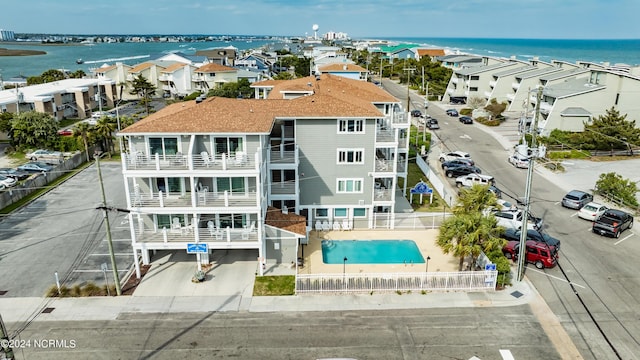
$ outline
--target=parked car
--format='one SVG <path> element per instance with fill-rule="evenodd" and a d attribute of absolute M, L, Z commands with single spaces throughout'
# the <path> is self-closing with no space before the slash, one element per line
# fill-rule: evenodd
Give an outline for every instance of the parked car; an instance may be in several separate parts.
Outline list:
<path fill-rule="evenodd" d="M 56 151 L 52 151 L 41 149 L 39 149 L 32 152 L 26 153 L 25 156 L 28 159 L 32 161 L 36 161 L 48 163 L 53 164 L 58 164 L 63 162 L 64 158 L 63 153 Z"/>
<path fill-rule="evenodd" d="M 462 165 L 473 166 L 474 164 L 473 160 L 465 158 L 458 158 L 460 159 L 455 159 L 443 162 L 441 165 L 442 169 L 445 170 L 449 168 L 460 166 Z"/>
<path fill-rule="evenodd" d="M 460 188 L 463 187 L 471 187 L 474 185 L 487 185 L 485 186 L 493 185 L 495 181 L 493 177 L 488 175 L 481 175 L 479 171 L 476 173 L 471 173 L 466 175 L 458 176 L 456 179 L 456 186 Z"/>
<path fill-rule="evenodd" d="M 525 256 L 526 262 L 534 264 L 539 269 L 554 267 L 557 263 L 558 255 L 558 249 L 554 246 L 547 245 L 547 244 L 529 240 L 530 241 L 526 241 Z M 509 259 L 517 260 L 520 243 L 519 241 L 509 241 L 503 248 L 503 254 Z"/>
<path fill-rule="evenodd" d="M 494 185 L 490 185 L 488 189 L 488 191 L 492 192 L 498 199 L 502 198 L 502 192 L 499 188 Z"/>
<path fill-rule="evenodd" d="M 473 118 L 472 118 L 468 116 L 461 116 L 460 118 L 459 116 L 459 121 L 464 124 L 473 124 Z"/>
<path fill-rule="evenodd" d="M 415 117 L 419 117 L 423 115 L 422 114 L 420 110 L 412 110 L 411 112 L 411 116 Z"/>
<path fill-rule="evenodd" d="M 508 201 L 501 199 L 497 199 L 498 207 L 499 210 L 502 211 L 512 211 L 517 210 L 517 206 Z"/>
<path fill-rule="evenodd" d="M 508 158 L 508 162 L 515 166 L 517 168 L 528 168 L 530 159 L 518 153 L 514 153 Z"/>
<path fill-rule="evenodd" d="M 69 136 L 73 135 L 73 130 L 71 129 L 61 129 L 56 133 L 61 136 Z"/>
<path fill-rule="evenodd" d="M 457 110 L 455 109 L 447 109 L 446 112 L 446 114 L 450 116 L 457 117 L 459 115 Z"/>
<path fill-rule="evenodd" d="M 473 173 L 480 173 L 481 171 L 478 167 L 474 166 L 462 165 L 461 166 L 450 168 L 445 171 L 445 175 L 450 178 L 457 177 L 470 174 Z"/>
<path fill-rule="evenodd" d="M 5 175 L 0 175 L 0 188 L 6 188 L 11 187 L 16 185 L 17 181 L 16 179 L 9 177 L 3 176 Z"/>
<path fill-rule="evenodd" d="M 433 118 L 431 118 L 427 120 L 426 124 L 427 128 L 431 129 L 432 130 L 438 129 L 440 128 L 438 122 L 438 120 Z"/>
<path fill-rule="evenodd" d="M 593 202 L 590 202 L 582 207 L 578 212 L 578 217 L 590 221 L 594 221 L 605 212 L 609 208 L 604 205 Z"/>
<path fill-rule="evenodd" d="M 439 161 L 442 163 L 446 161 L 448 161 L 462 158 L 471 160 L 471 158 L 470 154 L 462 151 L 451 151 L 453 152 L 441 153 L 439 156 Z"/>
<path fill-rule="evenodd" d="M 18 166 L 17 169 L 18 170 L 26 171 L 34 173 L 35 172 L 48 172 L 54 169 L 54 166 L 47 164 L 43 162 L 28 162 L 28 163 Z"/>
<path fill-rule="evenodd" d="M 562 206 L 569 208 L 576 209 L 580 209 L 588 203 L 593 201 L 593 195 L 589 193 L 583 191 L 577 190 L 572 190 L 564 196 L 561 202 Z"/>
<path fill-rule="evenodd" d="M 527 232 L 527 240 L 531 240 L 544 243 L 548 245 L 556 247 L 559 251 L 560 247 L 560 240 L 557 239 L 539 230 L 535 230 L 529 229 Z M 504 233 L 502 237 L 509 241 L 519 241 L 521 234 L 521 229 L 506 228 Z"/>
<path fill-rule="evenodd" d="M 595 220 L 592 227 L 592 231 L 600 235 L 612 236 L 618 239 L 620 235 L 624 230 L 632 228 L 634 219 L 632 215 L 623 211 L 614 209 L 608 209 L 599 217 Z"/>
<path fill-rule="evenodd" d="M 502 226 L 506 229 L 515 229 L 517 230 L 522 228 L 523 217 L 524 211 L 519 209 L 513 210 L 501 210 L 491 209 L 490 213 L 495 216 L 498 226 Z M 527 229 L 533 230 L 537 230 L 541 228 L 543 224 L 543 220 L 540 218 L 534 217 L 529 214 L 527 222 Z"/>
<path fill-rule="evenodd" d="M 27 172 L 11 168 L 0 168 L 0 175 L 13 178 L 17 180 L 23 180 L 27 178 L 32 174 Z"/>

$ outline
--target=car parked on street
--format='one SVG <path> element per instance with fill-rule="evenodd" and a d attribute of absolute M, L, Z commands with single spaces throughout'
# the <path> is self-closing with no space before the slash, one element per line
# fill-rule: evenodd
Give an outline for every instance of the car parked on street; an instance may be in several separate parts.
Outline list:
<path fill-rule="evenodd" d="M 583 191 L 577 190 L 572 190 L 564 196 L 561 202 L 562 206 L 569 208 L 578 210 L 588 203 L 593 201 L 593 195 L 589 193 Z"/>
<path fill-rule="evenodd" d="M 460 118 L 459 116 L 459 121 L 464 124 L 473 124 L 473 118 L 472 118 L 468 116 L 461 116 Z"/>
<path fill-rule="evenodd" d="M 589 202 L 589 203 L 583 206 L 578 212 L 578 217 L 590 221 L 594 221 L 604 213 L 608 208 L 607 206 L 597 203 L 593 202 Z"/>
<path fill-rule="evenodd" d="M 557 239 L 539 230 L 535 230 L 529 229 L 527 232 L 527 240 L 531 240 L 544 243 L 551 246 L 555 246 L 559 251 L 560 247 L 560 240 Z M 520 241 L 521 231 L 520 229 L 506 228 L 504 234 L 501 236 L 505 239 L 509 241 Z"/>
<path fill-rule="evenodd" d="M 482 185 L 489 186 L 494 184 L 495 180 L 492 176 L 488 175 L 481 175 L 479 171 L 476 173 L 471 173 L 466 175 L 458 176 L 456 179 L 456 185 L 458 188 L 465 187 L 471 187 L 474 185 Z"/>
<path fill-rule="evenodd" d="M 52 151 L 43 149 L 39 149 L 32 152 L 26 153 L 25 156 L 28 160 L 35 161 L 44 162 L 50 164 L 58 164 L 64 162 L 64 157 L 62 153 L 57 151 Z"/>
<path fill-rule="evenodd" d="M 23 180 L 31 176 L 31 173 L 26 172 L 11 168 L 0 168 L 0 175 L 1 175 L 19 180 Z"/>
<path fill-rule="evenodd" d="M 39 172 L 48 172 L 53 170 L 54 166 L 47 164 L 43 162 L 29 162 L 24 164 L 17 167 L 17 170 L 27 171 L 32 173 Z"/>
<path fill-rule="evenodd" d="M 461 166 L 450 168 L 445 171 L 445 175 L 450 178 L 457 177 L 474 173 L 481 173 L 481 171 L 478 167 L 474 166 L 462 165 Z"/>
<path fill-rule="evenodd" d="M 492 214 L 496 218 L 498 226 L 502 226 L 506 229 L 521 229 L 522 227 L 523 217 L 524 211 L 519 209 L 511 210 L 512 209 L 505 210 L 491 209 L 488 213 Z M 540 229 L 542 227 L 543 221 L 542 219 L 529 215 L 527 223 L 527 229 L 536 230 Z"/>
<path fill-rule="evenodd" d="M 438 120 L 433 118 L 431 118 L 427 120 L 426 123 L 427 128 L 433 130 L 438 129 L 440 128 L 438 122 Z"/>
<path fill-rule="evenodd" d="M 557 263 L 558 255 L 558 249 L 554 246 L 530 240 L 525 242 L 525 258 L 527 263 L 532 263 L 539 269 L 554 267 Z M 517 260 L 519 252 L 520 242 L 518 241 L 509 241 L 503 248 L 503 254 L 509 259 Z"/>
<path fill-rule="evenodd" d="M 419 110 L 412 110 L 411 112 L 411 116 L 414 117 L 421 117 L 422 115 L 421 111 Z"/>
<path fill-rule="evenodd" d="M 456 167 L 462 165 L 473 166 L 474 164 L 473 160 L 465 158 L 458 158 L 460 159 L 455 159 L 447 161 L 441 163 L 441 166 L 443 170 L 448 170 L 446 169 Z"/>
<path fill-rule="evenodd" d="M 595 220 L 592 226 L 592 231 L 597 234 L 604 236 L 610 236 L 618 238 L 623 231 L 632 228 L 634 219 L 632 215 L 621 210 L 613 209 L 608 209 L 599 217 Z"/>
<path fill-rule="evenodd" d="M 447 115 L 450 116 L 457 117 L 459 114 L 457 110 L 455 109 L 447 109 L 446 112 Z"/>
<path fill-rule="evenodd" d="M 462 151 L 451 151 L 453 152 L 441 153 L 439 156 L 439 160 L 441 163 L 452 160 L 462 158 L 471 160 L 471 158 L 470 154 Z"/>
<path fill-rule="evenodd" d="M 17 181 L 16 179 L 9 177 L 3 176 L 5 175 L 0 175 L 0 189 L 5 188 L 11 187 L 16 185 Z"/>
<path fill-rule="evenodd" d="M 510 163 L 517 168 L 528 168 L 530 159 L 518 153 L 514 153 L 508 158 L 508 162 Z"/>

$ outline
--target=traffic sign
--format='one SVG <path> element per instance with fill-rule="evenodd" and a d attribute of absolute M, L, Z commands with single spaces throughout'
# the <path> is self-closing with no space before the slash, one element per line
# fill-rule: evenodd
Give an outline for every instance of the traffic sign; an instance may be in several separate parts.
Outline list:
<path fill-rule="evenodd" d="M 190 254 L 204 253 L 208 253 L 208 245 L 205 243 L 187 243 L 187 253 Z"/>

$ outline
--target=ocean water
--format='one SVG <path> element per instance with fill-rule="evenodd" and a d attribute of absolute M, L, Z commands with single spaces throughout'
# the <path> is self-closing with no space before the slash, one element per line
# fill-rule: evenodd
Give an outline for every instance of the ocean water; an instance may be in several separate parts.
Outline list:
<path fill-rule="evenodd" d="M 15 49 L 24 49 L 46 51 L 47 55 L 0 57 L 0 74 L 4 80 L 20 75 L 29 76 L 39 75 L 43 72 L 50 69 L 65 69 L 73 72 L 80 69 L 89 74 L 91 68 L 99 67 L 105 63 L 114 64 L 114 59 L 123 59 L 117 61 L 130 65 L 141 63 L 153 56 L 173 52 L 182 52 L 188 55 L 194 55 L 196 50 L 201 50 L 232 46 L 240 50 L 259 48 L 274 41 L 254 40 L 250 42 L 242 41 L 176 42 L 115 43 L 98 43 L 91 45 L 78 44 L 68 45 L 43 45 L 38 43 L 14 45 L 9 43 L 0 43 L 0 48 Z M 75 63 L 77 59 L 81 59 L 85 62 L 81 64 Z"/>
<path fill-rule="evenodd" d="M 151 55 L 179 51 L 189 54 L 194 54 L 196 50 L 218 47 L 234 46 L 240 50 L 259 48 L 274 41 L 253 40 L 253 41 L 166 43 L 149 42 L 145 43 L 101 43 L 90 46 L 81 44 L 66 46 L 31 44 L 27 45 L 12 45 L 8 43 L 0 44 L 0 47 L 15 49 L 30 49 L 47 51 L 46 55 L 22 57 L 0 57 L 0 74 L 5 80 L 18 75 L 31 76 L 40 74 L 49 69 L 66 69 L 72 71 L 82 69 L 89 74 L 91 68 L 98 67 L 105 63 L 114 64 L 113 59 L 131 58 L 119 61 L 130 65 L 142 62 Z M 622 40 L 569 40 L 547 39 L 495 39 L 473 38 L 419 38 L 415 37 L 391 38 L 376 38 L 397 42 L 417 43 L 422 46 L 444 48 L 454 52 L 501 57 L 515 57 L 521 60 L 528 60 L 535 57 L 542 61 L 560 60 L 574 63 L 579 60 L 598 63 L 605 62 L 615 64 L 640 65 L 640 39 Z M 76 59 L 83 59 L 85 64 L 76 64 Z"/>
<path fill-rule="evenodd" d="M 467 53 L 486 56 L 503 57 L 515 57 L 521 60 L 528 60 L 535 57 L 542 61 L 560 60 L 569 62 L 584 61 L 597 63 L 608 62 L 612 65 L 619 64 L 636 65 L 640 64 L 640 39 L 583 40 L 557 39 L 500 39 L 478 38 L 428 38 L 405 37 L 401 38 L 381 38 L 395 42 L 420 44 L 423 46 L 443 48 L 456 52 Z"/>

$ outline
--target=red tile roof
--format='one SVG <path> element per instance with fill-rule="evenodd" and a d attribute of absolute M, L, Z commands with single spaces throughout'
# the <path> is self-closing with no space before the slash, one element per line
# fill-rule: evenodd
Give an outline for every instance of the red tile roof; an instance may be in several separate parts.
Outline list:
<path fill-rule="evenodd" d="M 237 72 L 237 69 L 215 63 L 211 63 L 204 65 L 196 69 L 195 72 L 200 73 L 204 73 L 225 72 Z"/>
<path fill-rule="evenodd" d="M 442 56 L 446 55 L 444 49 L 417 49 L 417 53 L 419 57 L 426 56 L 434 57 L 435 56 Z"/>
<path fill-rule="evenodd" d="M 268 207 L 267 212 L 265 219 L 265 224 L 272 226 L 295 233 L 301 235 L 306 236 L 306 217 L 293 213 L 283 214 L 281 210 L 277 208 L 273 207 Z"/>
<path fill-rule="evenodd" d="M 139 64 L 128 70 L 129 73 L 138 73 L 142 71 L 155 65 L 156 64 L 154 64 L 150 62 L 146 62 Z"/>
<path fill-rule="evenodd" d="M 161 70 L 161 72 L 166 73 L 171 73 L 177 70 L 186 66 L 187 66 L 187 64 L 178 62 L 168 66 L 163 70 Z"/>

